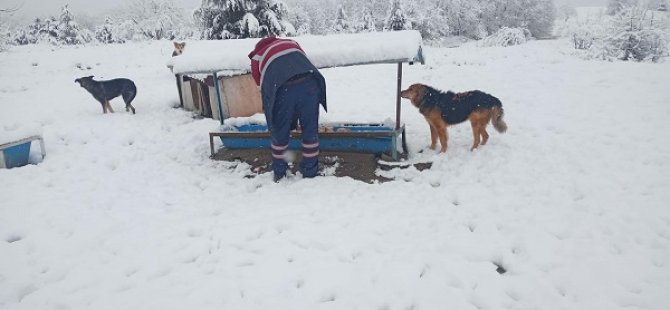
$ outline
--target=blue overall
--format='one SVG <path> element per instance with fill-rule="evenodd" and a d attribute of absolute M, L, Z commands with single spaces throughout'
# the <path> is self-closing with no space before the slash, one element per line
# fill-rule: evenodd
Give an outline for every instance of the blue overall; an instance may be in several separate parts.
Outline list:
<path fill-rule="evenodd" d="M 272 121 L 271 132 L 273 161 L 272 167 L 276 180 L 286 175 L 287 165 L 285 152 L 288 147 L 290 131 L 298 120 L 302 130 L 302 159 L 300 163 L 300 170 L 303 176 L 307 178 L 315 177 L 318 172 L 318 161 L 319 147 L 318 130 L 319 108 L 321 95 L 321 89 L 317 80 L 312 74 L 298 76 L 288 81 L 278 88 L 272 110 Z"/>

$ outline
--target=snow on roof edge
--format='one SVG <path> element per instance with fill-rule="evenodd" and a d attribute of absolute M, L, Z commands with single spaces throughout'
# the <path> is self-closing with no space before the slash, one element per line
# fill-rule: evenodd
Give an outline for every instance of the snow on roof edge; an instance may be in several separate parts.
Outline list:
<path fill-rule="evenodd" d="M 326 68 L 385 63 L 414 62 L 425 63 L 422 47 L 422 39 L 420 33 L 415 30 L 332 35 L 324 36 L 311 36 L 293 37 L 303 48 L 307 55 L 317 68 Z M 248 39 L 193 41 L 188 41 L 183 55 L 172 57 L 166 64 L 172 68 L 175 74 L 199 74 L 216 72 L 224 76 L 231 76 L 249 73 L 249 62 L 247 55 L 253 48 L 259 38 Z"/>

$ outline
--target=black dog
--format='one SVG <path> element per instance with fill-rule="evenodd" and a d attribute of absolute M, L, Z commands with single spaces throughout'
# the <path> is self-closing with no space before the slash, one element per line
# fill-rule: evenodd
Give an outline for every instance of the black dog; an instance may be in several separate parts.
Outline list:
<path fill-rule="evenodd" d="M 135 114 L 135 109 L 131 104 L 136 95 L 137 91 L 136 85 L 132 80 L 124 78 L 120 78 L 102 81 L 97 81 L 93 80 L 93 76 L 87 76 L 75 80 L 75 83 L 79 83 L 81 87 L 85 88 L 88 92 L 92 94 L 95 99 L 101 103 L 103 110 L 103 114 L 108 112 L 114 113 L 108 101 L 121 95 L 126 105 L 126 111 L 132 110 L 132 113 Z"/>

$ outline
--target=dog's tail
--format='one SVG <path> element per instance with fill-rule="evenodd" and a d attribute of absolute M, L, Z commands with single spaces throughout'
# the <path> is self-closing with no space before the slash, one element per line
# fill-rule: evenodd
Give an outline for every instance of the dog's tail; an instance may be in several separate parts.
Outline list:
<path fill-rule="evenodd" d="M 492 107 L 492 124 L 493 126 L 496 130 L 497 131 L 501 133 L 505 133 L 508 129 L 507 125 L 503 119 L 504 115 L 504 110 L 501 105 L 497 105 Z"/>

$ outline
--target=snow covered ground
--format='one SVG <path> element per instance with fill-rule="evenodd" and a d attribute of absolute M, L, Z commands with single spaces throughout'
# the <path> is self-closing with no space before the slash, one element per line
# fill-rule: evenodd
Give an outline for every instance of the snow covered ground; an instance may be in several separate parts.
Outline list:
<path fill-rule="evenodd" d="M 406 67 L 404 87 L 416 81 L 455 91 L 481 89 L 503 100 L 509 131 L 504 136 L 492 131 L 489 144 L 470 153 L 471 131 L 467 123 L 450 128 L 450 147 L 445 155 L 423 149 L 430 143 L 426 122 L 407 101 L 403 108 L 412 160 L 435 162 L 431 170 L 420 172 L 412 169 L 384 172 L 398 181 L 375 185 L 329 176 L 306 180 L 295 177 L 275 185 L 268 174 L 247 180 L 243 168 L 209 160 L 207 132 L 219 126 L 215 120 L 192 118 L 187 112 L 172 108 L 178 101 L 173 75 L 164 66 L 173 49 L 170 42 L 51 49 L 43 46 L 18 47 L 0 55 L 0 139 L 20 131 L 41 130 L 46 143 L 47 157 L 41 164 L 0 171 L 0 309 L 557 309 L 670 309 L 670 145 L 666 134 L 670 128 L 670 62 L 658 64 L 584 61 L 572 56 L 569 42 L 538 41 L 510 48 L 481 48 L 471 43 L 455 49 L 427 48 L 427 65 Z M 326 69 L 330 112 L 321 115 L 324 121 L 381 121 L 394 117 L 395 65 Z M 129 77 L 138 84 L 137 115 L 125 113 L 119 98 L 112 102 L 116 114 L 103 115 L 100 105 L 73 80 L 89 74 L 100 78 Z"/>

